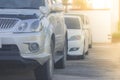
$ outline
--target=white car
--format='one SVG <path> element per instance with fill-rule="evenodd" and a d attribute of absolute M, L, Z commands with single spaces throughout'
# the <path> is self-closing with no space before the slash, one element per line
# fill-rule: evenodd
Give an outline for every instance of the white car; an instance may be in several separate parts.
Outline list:
<path fill-rule="evenodd" d="M 68 55 L 67 53 L 68 57 L 67 55 L 68 59 L 73 57 L 77 57 L 81 59 L 84 59 L 85 57 L 85 55 L 88 51 L 88 46 L 85 45 L 88 44 L 85 38 L 85 33 L 83 29 L 83 24 L 80 17 L 76 16 L 65 15 L 65 23 L 67 27 L 68 31 Z"/>
<path fill-rule="evenodd" d="M 91 30 L 89 18 L 85 15 L 83 14 L 74 14 L 76 15 L 80 17 L 81 17 L 82 23 L 83 21 L 84 29 L 85 30 L 87 35 L 88 35 L 88 38 L 89 48 L 92 48 L 92 31 Z"/>
<path fill-rule="evenodd" d="M 92 48 L 92 33 L 90 25 L 90 23 L 89 19 L 86 15 L 78 13 L 67 13 L 67 15 L 71 15 L 78 16 L 80 17 L 83 23 L 83 27 L 86 35 L 86 39 L 88 39 L 88 47 L 91 48 Z"/>

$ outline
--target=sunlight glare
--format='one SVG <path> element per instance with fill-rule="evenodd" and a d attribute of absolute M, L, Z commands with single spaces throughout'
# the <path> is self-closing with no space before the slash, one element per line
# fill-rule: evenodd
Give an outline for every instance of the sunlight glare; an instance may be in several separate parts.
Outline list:
<path fill-rule="evenodd" d="M 105 8 L 111 8 L 112 6 L 112 0 L 92 0 L 93 7 L 94 9 Z"/>

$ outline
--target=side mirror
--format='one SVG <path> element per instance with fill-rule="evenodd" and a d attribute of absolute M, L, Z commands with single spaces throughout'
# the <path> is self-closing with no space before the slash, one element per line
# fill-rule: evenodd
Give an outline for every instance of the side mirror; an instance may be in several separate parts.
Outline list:
<path fill-rule="evenodd" d="M 57 4 L 53 4 L 51 8 L 51 11 L 54 11 L 52 12 L 57 11 L 64 11 L 64 6 L 61 4 L 55 3 Z"/>
<path fill-rule="evenodd" d="M 49 13 L 49 9 L 46 7 L 42 6 L 39 8 L 41 13 L 44 14 L 44 15 Z"/>

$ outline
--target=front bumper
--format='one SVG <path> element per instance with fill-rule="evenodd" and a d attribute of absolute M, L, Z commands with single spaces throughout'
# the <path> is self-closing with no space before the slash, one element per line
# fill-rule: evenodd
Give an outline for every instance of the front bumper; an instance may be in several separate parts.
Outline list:
<path fill-rule="evenodd" d="M 24 64 L 23 63 L 29 62 L 29 60 L 32 62 L 36 61 L 35 64 L 36 62 L 42 65 L 49 59 L 50 55 L 49 53 L 44 52 L 45 38 L 45 37 L 44 33 L 21 33 L 17 34 L 7 33 L 0 33 L 0 44 L 2 47 L 0 49 L 0 63 L 8 62 L 13 63 L 11 62 L 16 63 L 17 61 L 18 65 L 20 63 Z M 34 53 L 32 53 L 29 49 L 29 48 L 28 44 L 30 43 L 36 43 L 38 44 L 40 48 L 38 52 Z M 15 48 L 16 47 L 11 47 L 13 48 L 12 51 L 9 51 L 9 48 L 8 48 L 4 50 L 3 47 L 5 47 L 5 48 L 9 46 L 10 46 L 13 45 L 17 47 Z"/>
<path fill-rule="evenodd" d="M 79 40 L 74 40 L 76 41 L 68 41 L 68 55 L 71 56 L 79 56 L 83 54 L 83 52 L 84 42 Z M 73 49 L 73 50 L 72 51 L 72 49 Z M 75 49 L 75 50 L 74 51 L 74 49 Z"/>
<path fill-rule="evenodd" d="M 12 57 L 6 56 L 4 57 L 0 57 L 0 69 L 34 69 L 38 66 L 41 65 L 35 60 L 23 58 L 19 56 L 14 56 Z"/>

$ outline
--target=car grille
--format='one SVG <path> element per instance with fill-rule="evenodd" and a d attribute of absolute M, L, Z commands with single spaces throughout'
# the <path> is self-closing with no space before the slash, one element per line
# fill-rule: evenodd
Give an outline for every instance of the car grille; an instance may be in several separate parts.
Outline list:
<path fill-rule="evenodd" d="M 18 21 L 17 19 L 13 18 L 14 19 L 10 18 L 0 18 L 0 30 L 4 30 L 13 28 Z"/>
<path fill-rule="evenodd" d="M 2 45 L 2 48 L 0 48 L 0 56 L 18 56 L 19 54 L 19 50 L 17 46 L 15 45 Z"/>

